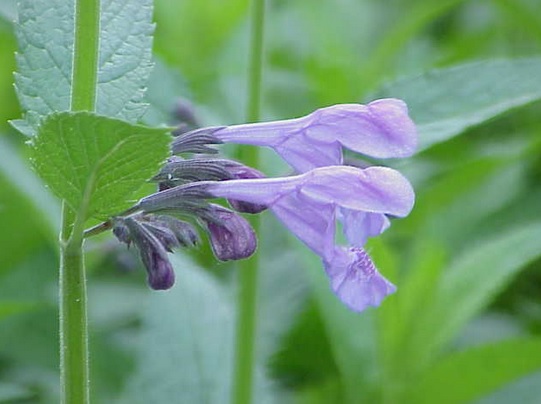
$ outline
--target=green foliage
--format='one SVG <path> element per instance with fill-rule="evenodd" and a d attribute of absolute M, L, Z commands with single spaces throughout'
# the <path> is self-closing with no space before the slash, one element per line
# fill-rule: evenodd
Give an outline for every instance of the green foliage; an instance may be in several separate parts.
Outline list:
<path fill-rule="evenodd" d="M 146 308 L 143 317 L 143 329 L 137 345 L 137 369 L 129 382 L 128 387 L 122 398 L 125 403 L 173 402 L 220 403 L 230 395 L 231 371 L 233 352 L 233 327 L 234 315 L 233 306 L 222 287 L 209 275 L 202 272 L 186 259 L 177 255 L 172 258 L 179 281 L 172 290 L 153 297 Z"/>
<path fill-rule="evenodd" d="M 67 1 L 59 0 L 40 2 L 26 0 L 20 2 L 19 7 L 17 36 L 19 44 L 17 59 L 18 68 L 15 77 L 17 91 L 22 108 L 25 112 L 25 121 L 18 120 L 13 122 L 14 126 L 26 135 L 33 135 L 41 119 L 52 112 L 69 110 L 73 61 L 74 0 Z M 152 0 L 117 0 L 104 3 L 100 21 L 100 40 L 97 97 L 97 113 L 130 121 L 135 123 L 144 113 L 147 107 L 142 101 L 146 84 L 152 68 L 151 57 L 151 50 L 153 26 L 151 22 L 152 12 Z"/>
<path fill-rule="evenodd" d="M 116 0 L 102 3 L 100 23 L 100 40 L 96 110 L 99 114 L 134 122 L 141 118 L 147 107 L 142 101 L 146 88 L 147 81 L 152 69 L 152 35 L 154 28 L 152 21 L 153 0 Z"/>
<path fill-rule="evenodd" d="M 18 69 L 15 75 L 17 92 L 21 106 L 25 114 L 25 121 L 15 121 L 14 125 L 22 132 L 28 135 L 33 134 L 41 118 L 54 111 L 68 110 L 70 103 L 70 85 L 71 79 L 74 23 L 73 19 L 74 11 L 74 3 L 65 1 L 47 2 L 21 1 L 18 8 L 18 20 L 20 29 L 16 31 L 19 47 L 17 58 Z"/>
<path fill-rule="evenodd" d="M 487 121 L 496 116 L 512 109 L 541 99 L 541 90 L 538 85 L 541 78 L 541 58 L 527 58 L 529 59 L 485 61 L 432 71 L 413 79 L 407 78 L 388 84 L 377 95 L 381 97 L 397 97 L 405 100 L 418 127 L 420 139 L 420 150 L 425 149 L 439 142 L 447 140 L 471 127 Z"/>
<path fill-rule="evenodd" d="M 94 216 L 102 218 L 118 213 L 134 202 L 133 195 L 145 181 L 157 172 L 167 153 L 170 139 L 168 133 L 169 129 L 150 128 L 96 115 L 86 112 L 71 113 L 62 112 L 50 115 L 40 127 L 37 135 L 33 140 L 33 144 L 31 157 L 34 168 L 55 194 L 67 202 L 74 211 L 80 213 L 84 219 Z"/>
<path fill-rule="evenodd" d="M 20 155 L 18 150 L 6 139 L 0 138 L 0 176 L 2 180 L 9 183 L 2 187 L 2 194 L 5 194 L 5 198 L 12 198 L 17 201 L 22 198 L 20 194 L 24 195 L 24 202 L 18 202 L 6 205 L 20 209 L 22 215 L 32 208 L 38 212 L 35 216 L 35 221 L 24 221 L 33 227 L 32 233 L 36 233 L 35 231 L 36 227 L 43 227 L 46 233 L 48 233 L 56 240 L 60 218 L 60 208 L 58 203 L 54 198 L 42 185 L 39 179 Z M 18 215 L 10 215 L 6 214 L 5 220 L 12 220 Z M 19 219 L 17 223 L 22 223 Z"/>
<path fill-rule="evenodd" d="M 20 386 L 16 384 L 8 383 L 0 383 L 0 402 L 14 402 L 27 400 L 33 398 L 33 393 L 28 389 Z"/>
<path fill-rule="evenodd" d="M 472 348 L 454 354 L 442 360 L 420 379 L 419 383 L 413 388 L 410 402 L 418 404 L 432 403 L 436 401 L 445 404 L 464 403 L 481 397 L 485 394 L 494 390 L 506 383 L 541 368 L 541 340 L 532 338 L 524 339 L 509 340 Z"/>
<path fill-rule="evenodd" d="M 264 77 L 263 118 L 291 118 L 331 103 L 354 102 L 372 95 L 405 98 L 419 127 L 422 153 L 410 159 L 388 163 L 401 169 L 413 183 L 418 200 L 409 218 L 394 221 L 388 234 L 368 244 L 378 268 L 399 287 L 380 307 L 357 315 L 344 308 L 331 291 L 320 261 L 268 215 L 264 218 L 258 250 L 261 266 L 258 305 L 256 402 L 313 404 L 408 403 L 436 402 L 493 404 L 515 402 L 536 403 L 541 392 L 539 279 L 541 275 L 540 106 L 541 35 L 537 0 L 503 0 L 480 2 L 469 0 L 321 1 L 316 8 L 311 2 L 269 1 Z M 172 112 L 178 97 L 191 99 L 204 126 L 242 121 L 249 1 L 187 0 L 119 0 L 103 2 L 97 114 L 59 112 L 69 110 L 73 40 L 73 1 L 22 1 L 17 16 L 14 1 L 0 2 L 0 102 L 0 259 L 0 399 L 44 404 L 58 402 L 57 302 L 56 245 L 60 207 L 26 162 L 30 152 L 35 170 L 55 195 L 68 201 L 72 209 L 101 220 L 122 210 L 138 198 L 137 188 L 153 175 L 167 154 L 168 129 L 152 129 L 134 124 L 160 125 L 175 122 Z M 198 264 L 175 252 L 176 285 L 168 292 L 149 292 L 144 283 L 144 271 L 136 254 L 105 236 L 86 240 L 90 304 L 92 402 L 228 402 L 233 365 L 235 265 L 216 263 L 207 245 L 197 251 Z M 19 115 L 12 86 L 16 34 L 19 44 L 15 82 L 24 117 L 14 125 L 34 138 L 29 149 L 4 121 Z M 283 162 L 270 152 L 262 155 L 261 169 L 269 175 L 290 174 Z M 151 3 L 155 3 L 157 67 L 149 78 L 151 64 Z M 498 329 L 485 320 L 498 317 Z"/>
<path fill-rule="evenodd" d="M 500 291 L 503 286 L 509 283 L 513 276 L 530 262 L 541 255 L 538 241 L 541 237 L 541 223 L 532 223 L 531 225 L 523 227 L 477 245 L 476 248 L 458 257 L 441 276 L 434 292 L 432 304 L 418 315 L 416 320 L 419 324 L 419 332 L 413 335 L 411 339 L 420 338 L 415 356 L 422 365 L 422 357 L 431 355 L 446 343 L 475 315 L 490 302 L 494 295 Z M 426 329 L 430 329 L 435 332 L 430 336 Z M 425 353 L 421 357 L 421 350 Z"/>

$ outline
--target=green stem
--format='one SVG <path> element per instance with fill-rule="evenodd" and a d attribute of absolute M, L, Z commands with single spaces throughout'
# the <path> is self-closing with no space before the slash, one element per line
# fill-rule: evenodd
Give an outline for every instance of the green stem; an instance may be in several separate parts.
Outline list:
<path fill-rule="evenodd" d="M 236 332 L 235 369 L 232 402 L 236 404 L 251 404 L 253 395 L 255 346 L 256 326 L 258 269 L 258 260 L 256 255 L 250 259 L 241 262 L 239 266 L 239 294 Z M 265 10 L 265 0 L 252 0 L 251 27 L 251 39 L 248 84 L 247 121 L 251 122 L 259 120 L 260 109 L 263 56 L 263 41 Z M 240 155 L 241 160 L 246 164 L 253 167 L 259 167 L 259 157 L 257 148 L 242 148 Z M 251 223 L 256 233 L 259 233 L 259 220 L 256 216 L 252 218 Z"/>
<path fill-rule="evenodd" d="M 82 237 L 77 237 L 69 223 L 74 223 L 74 214 L 64 202 L 63 209 L 63 227 L 61 235 L 61 256 L 59 281 L 60 299 L 60 352 L 61 390 L 62 404 L 73 404 L 78 403 L 85 404 L 89 403 L 89 391 L 88 340 L 86 299 L 86 284 Z"/>
<path fill-rule="evenodd" d="M 59 280 L 60 358 L 61 384 L 61 403 L 66 404 L 89 404 L 89 365 L 86 279 L 83 250 L 83 226 L 86 215 L 84 206 L 76 213 L 64 202 L 60 240 L 61 256 Z M 74 59 L 71 94 L 71 111 L 86 110 L 91 111 L 95 110 L 99 37 L 100 0 L 76 0 L 75 15 Z"/>
<path fill-rule="evenodd" d="M 99 32 L 100 0 L 76 0 L 75 17 L 75 30 L 74 53 L 71 98 L 71 111 L 77 111 L 82 110 L 95 111 L 98 60 L 99 44 Z"/>

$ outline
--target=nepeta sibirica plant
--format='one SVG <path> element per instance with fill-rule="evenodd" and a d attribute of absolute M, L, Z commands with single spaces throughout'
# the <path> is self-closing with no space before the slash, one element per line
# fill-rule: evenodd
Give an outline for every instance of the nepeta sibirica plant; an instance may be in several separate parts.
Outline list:
<path fill-rule="evenodd" d="M 407 179 L 393 169 L 377 166 L 362 168 L 343 166 L 343 148 L 375 158 L 408 157 L 416 150 L 416 131 L 402 100 L 382 99 L 366 105 L 350 104 L 322 108 L 304 117 L 282 121 L 197 129 L 186 133 L 182 127 L 173 141 L 170 127 L 149 127 L 139 124 L 147 106 L 143 101 L 144 87 L 151 69 L 152 2 L 148 0 L 115 1 L 81 0 L 66 2 L 59 0 L 51 3 L 22 1 L 19 6 L 19 47 L 16 86 L 25 117 L 12 124 L 30 138 L 30 159 L 35 170 L 54 194 L 62 200 L 60 283 L 60 361 L 62 402 L 82 404 L 89 402 L 86 290 L 83 240 L 110 228 L 118 240 L 137 249 L 148 274 L 148 283 L 152 289 L 170 289 L 176 278 L 169 254 L 179 247 L 192 247 L 200 242 L 197 227 L 204 229 L 218 261 L 246 259 L 256 251 L 257 233 L 241 213 L 256 214 L 268 209 L 321 259 L 333 291 L 351 310 L 362 311 L 368 306 L 376 306 L 396 288 L 380 275 L 364 248 L 367 238 L 377 236 L 390 226 L 390 217 L 405 217 L 413 207 L 414 193 Z M 229 142 L 271 147 L 295 170 L 294 175 L 269 179 L 255 167 L 215 156 L 213 145 Z M 249 400 L 251 385 L 250 358 L 254 343 L 238 345 L 239 369 L 233 394 L 239 402 Z M 149 180 L 158 184 L 158 191 L 133 203 Z M 337 223 L 341 224 L 347 241 L 343 246 L 334 239 Z M 211 200 L 227 198 L 231 209 Z M 85 231 L 90 221 L 102 221 Z M 249 104 L 257 105 L 256 92 Z M 251 71 L 262 68 L 255 61 Z M 240 318 L 238 329 L 246 327 Z M 261 85 L 253 79 L 252 88 Z M 261 14 L 262 1 L 256 9 Z M 257 118 L 257 111 L 249 119 Z"/>
<path fill-rule="evenodd" d="M 539 35 L 532 0 L 507 2 L 443 1 L 376 2 L 372 1 L 311 1 L 217 0 L 8 0 L 0 2 L 0 112 L 22 135 L 0 122 L 0 401 L 79 404 L 98 403 L 138 404 L 161 403 L 250 404 L 254 403 L 355 404 L 509 403 L 518 400 L 538 402 L 540 387 L 541 350 L 538 283 L 541 232 L 539 178 L 539 105 L 524 105 L 541 99 L 541 60 L 537 55 Z M 23 117 L 18 113 L 12 85 L 12 70 Z M 500 58 L 510 52 L 505 60 L 483 60 L 493 53 Z"/>

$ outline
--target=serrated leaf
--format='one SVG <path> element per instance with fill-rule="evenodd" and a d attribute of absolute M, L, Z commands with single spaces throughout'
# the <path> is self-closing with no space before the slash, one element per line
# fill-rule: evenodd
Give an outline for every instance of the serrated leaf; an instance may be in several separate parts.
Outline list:
<path fill-rule="evenodd" d="M 152 35 L 154 28 L 152 22 L 152 0 L 115 0 L 102 3 L 100 23 L 100 40 L 97 95 L 96 109 L 99 114 L 121 118 L 134 123 L 145 113 L 147 105 L 142 102 L 148 78 L 152 69 Z"/>
<path fill-rule="evenodd" d="M 74 22 L 74 5 L 73 0 L 69 1 L 58 0 L 45 2 L 28 0 L 24 0 L 19 3 L 18 10 L 18 28 L 16 32 L 19 45 L 19 49 L 16 55 L 18 69 L 15 75 L 15 84 L 22 109 L 26 112 L 25 118 L 31 128 L 35 130 L 39 122 L 39 118 L 55 111 L 61 111 L 69 109 L 70 101 L 70 89 L 72 66 Z M 16 127 L 22 127 L 22 122 Z"/>
<path fill-rule="evenodd" d="M 454 404 L 465 403 L 480 397 L 510 382 L 541 368 L 541 339 L 524 339 L 510 340 L 473 348 L 450 355 L 443 359 L 434 366 L 415 384 L 411 385 L 412 396 L 410 402 L 417 404 L 431 403 Z"/>
<path fill-rule="evenodd" d="M 22 108 L 25 112 L 25 122 L 20 120 L 14 121 L 14 126 L 27 135 L 32 135 L 36 130 L 40 119 L 55 111 L 65 111 L 69 109 L 73 59 L 74 23 L 74 0 L 53 0 L 44 2 L 29 0 L 22 0 L 19 5 L 18 27 L 16 31 L 19 44 L 17 56 L 18 71 L 15 75 L 16 88 Z M 146 83 L 152 67 L 151 56 L 152 34 L 154 27 L 151 21 L 152 15 L 152 0 L 113 0 L 102 3 L 100 22 L 100 40 L 96 110 L 99 114 L 120 118 L 135 123 L 145 112 L 146 104 L 142 103 Z"/>
<path fill-rule="evenodd" d="M 414 78 L 405 78 L 389 84 L 376 93 L 378 97 L 391 97 L 402 98 L 407 102 L 411 115 L 418 127 L 420 139 L 420 151 L 433 145 L 447 140 L 463 132 L 470 127 L 480 124 L 509 110 L 541 99 L 541 58 L 523 58 L 525 59 L 483 61 L 435 70 Z"/>
<path fill-rule="evenodd" d="M 158 171 L 160 165 L 167 156 L 170 139 L 167 128 L 150 128 L 96 115 L 86 112 L 61 112 L 50 115 L 39 128 L 38 134 L 33 141 L 31 156 L 33 165 L 37 172 L 56 195 L 67 202 L 76 213 L 85 204 L 85 219 L 91 216 L 105 218 L 126 208 L 130 203 L 130 197 L 150 178 Z"/>

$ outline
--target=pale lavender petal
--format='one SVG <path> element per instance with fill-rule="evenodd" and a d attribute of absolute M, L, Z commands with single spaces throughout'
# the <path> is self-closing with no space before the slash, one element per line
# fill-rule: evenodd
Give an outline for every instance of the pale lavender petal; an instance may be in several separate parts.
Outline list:
<path fill-rule="evenodd" d="M 235 180 L 205 184 L 206 190 L 217 197 L 232 198 L 249 202 L 266 204 L 281 221 L 304 243 L 323 258 L 329 258 L 334 244 L 334 231 L 336 209 L 341 208 L 347 219 L 353 219 L 352 224 L 345 220 L 345 230 L 353 245 L 362 246 L 368 237 L 381 233 L 388 225 L 388 221 L 383 214 L 390 214 L 396 216 L 405 216 L 413 206 L 414 194 L 408 181 L 395 170 L 382 167 L 371 167 L 365 170 L 352 167 L 336 166 L 319 168 L 302 175 L 284 178 L 243 180 Z M 368 216 L 362 217 L 363 212 Z"/>
<path fill-rule="evenodd" d="M 205 190 L 217 197 L 231 198 L 253 203 L 263 204 L 272 207 L 279 198 L 294 191 L 302 192 L 310 200 L 334 204 L 341 207 L 354 210 L 360 210 L 375 213 L 384 213 L 399 217 L 405 216 L 411 211 L 414 201 L 414 192 L 408 180 L 395 170 L 384 167 L 371 167 L 364 169 L 342 166 L 321 167 L 301 175 L 282 178 L 235 180 L 220 182 L 205 182 Z"/>
<path fill-rule="evenodd" d="M 376 236 L 384 232 L 390 225 L 390 221 L 384 214 L 376 213 L 371 213 L 347 209 L 340 209 L 339 219 L 343 226 L 343 231 L 350 245 L 358 247 L 362 247 L 366 242 L 368 238 Z"/>
<path fill-rule="evenodd" d="M 341 104 L 317 110 L 311 114 L 312 122 L 307 128 L 307 137 L 316 140 L 328 139 L 333 135 L 342 146 L 353 151 L 377 158 L 394 158 L 412 156 L 417 146 L 417 132 L 414 124 L 408 115 L 407 105 L 402 101 L 397 99 L 380 99 L 366 105 L 358 104 Z"/>
<path fill-rule="evenodd" d="M 341 165 L 343 161 L 342 147 L 336 137 L 338 136 L 331 137 L 326 141 L 320 141 L 308 138 L 309 133 L 306 129 L 297 133 L 290 134 L 283 138 L 282 142 L 273 147 L 276 152 L 293 168 L 299 173 L 303 173 L 318 167 Z"/>
<path fill-rule="evenodd" d="M 223 142 L 246 144 L 258 146 L 268 146 L 273 147 L 281 142 L 290 133 L 294 133 L 303 129 L 304 121 L 305 117 L 300 118 L 276 121 L 253 123 L 226 126 L 213 128 L 213 136 Z"/>
<path fill-rule="evenodd" d="M 335 228 L 335 215 L 336 209 L 333 204 L 315 202 L 306 198 L 301 192 L 292 192 L 279 199 L 271 208 L 272 211 L 294 235 L 302 241 L 317 254 L 321 257 L 326 258 L 331 257 L 334 248 Z"/>
<path fill-rule="evenodd" d="M 406 104 L 399 99 L 380 99 L 367 104 L 341 104 L 319 109 L 304 117 L 289 120 L 228 126 L 214 131 L 213 135 L 220 141 L 271 147 L 298 172 L 305 172 L 316 167 L 342 164 L 342 147 L 376 158 L 391 158 L 411 156 L 417 147 L 417 134 L 415 126 L 409 116 Z"/>
<path fill-rule="evenodd" d="M 354 210 L 361 210 L 376 213 L 384 213 L 399 217 L 406 216 L 412 209 L 414 202 L 414 192 L 408 180 L 397 171 L 386 167 L 371 167 L 364 169 L 344 166 L 340 167 L 325 167 L 313 170 L 306 174 L 307 178 L 303 187 L 303 193 L 319 200 L 337 203 L 341 207 Z"/>
<path fill-rule="evenodd" d="M 386 296 L 396 291 L 396 287 L 388 281 L 378 272 L 366 251 L 360 248 L 354 248 L 336 247 L 334 255 L 331 260 L 324 260 L 325 269 L 330 279 L 331 287 L 334 292 L 346 306 L 355 311 L 359 312 L 370 306 L 378 306 Z"/>

